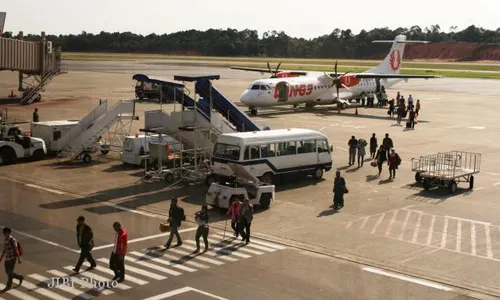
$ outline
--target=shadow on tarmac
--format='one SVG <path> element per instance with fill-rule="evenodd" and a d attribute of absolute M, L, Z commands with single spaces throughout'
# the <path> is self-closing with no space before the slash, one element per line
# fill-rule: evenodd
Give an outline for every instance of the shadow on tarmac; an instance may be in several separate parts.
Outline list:
<path fill-rule="evenodd" d="M 416 191 L 417 192 L 405 198 L 409 200 L 434 204 L 438 204 L 443 202 L 451 198 L 458 196 L 468 196 L 473 194 L 473 190 L 466 188 L 462 188 L 458 187 L 455 193 L 451 194 L 446 188 L 433 188 L 426 192 L 421 184 L 413 183 L 402 186 L 405 188 Z"/>

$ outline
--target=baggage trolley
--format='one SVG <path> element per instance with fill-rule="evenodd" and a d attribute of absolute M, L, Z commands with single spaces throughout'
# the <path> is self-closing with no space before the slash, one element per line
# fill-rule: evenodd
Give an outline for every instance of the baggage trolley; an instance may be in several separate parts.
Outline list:
<path fill-rule="evenodd" d="M 481 155 L 482 154 L 462 151 L 449 151 L 420 157 L 418 158 L 412 158 L 412 169 L 415 173 L 415 179 L 417 183 L 422 183 L 425 190 L 427 191 L 435 187 L 446 187 L 452 195 L 457 189 L 457 184 L 461 182 L 469 182 L 469 189 L 473 190 L 474 182 L 474 175 L 480 173 Z"/>

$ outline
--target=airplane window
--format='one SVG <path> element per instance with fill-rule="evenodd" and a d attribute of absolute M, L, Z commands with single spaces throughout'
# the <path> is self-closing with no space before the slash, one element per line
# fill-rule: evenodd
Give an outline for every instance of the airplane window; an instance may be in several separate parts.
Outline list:
<path fill-rule="evenodd" d="M 271 90 L 272 89 L 271 86 L 267 85 L 266 86 L 268 90 Z"/>
<path fill-rule="evenodd" d="M 259 90 L 260 89 L 260 85 L 253 85 L 251 88 L 251 90 Z"/>
<path fill-rule="evenodd" d="M 261 85 L 260 88 L 260 90 L 267 90 L 266 86 L 265 85 Z"/>

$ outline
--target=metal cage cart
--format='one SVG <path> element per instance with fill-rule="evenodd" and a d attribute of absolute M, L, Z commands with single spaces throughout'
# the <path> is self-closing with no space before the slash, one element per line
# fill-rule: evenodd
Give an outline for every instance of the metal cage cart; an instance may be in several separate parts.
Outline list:
<path fill-rule="evenodd" d="M 461 182 L 469 182 L 469 189 L 473 189 L 474 183 L 474 175 L 480 173 L 481 155 L 482 154 L 462 151 L 449 151 L 420 157 L 418 158 L 412 158 L 412 169 L 415 173 L 415 179 L 417 183 L 422 183 L 425 190 L 427 191 L 434 187 L 446 187 L 452 195 L 457 189 L 457 184 Z"/>

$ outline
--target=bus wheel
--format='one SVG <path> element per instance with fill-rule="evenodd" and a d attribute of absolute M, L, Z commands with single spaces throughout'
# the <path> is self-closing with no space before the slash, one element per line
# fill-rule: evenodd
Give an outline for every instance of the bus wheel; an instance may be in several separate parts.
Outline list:
<path fill-rule="evenodd" d="M 261 178 L 261 181 L 268 184 L 272 184 L 273 180 L 273 174 L 270 172 L 265 173 Z"/>
<path fill-rule="evenodd" d="M 322 178 L 324 172 L 322 168 L 318 167 L 319 168 L 316 168 L 313 174 L 314 179 L 317 179 L 318 180 Z"/>

